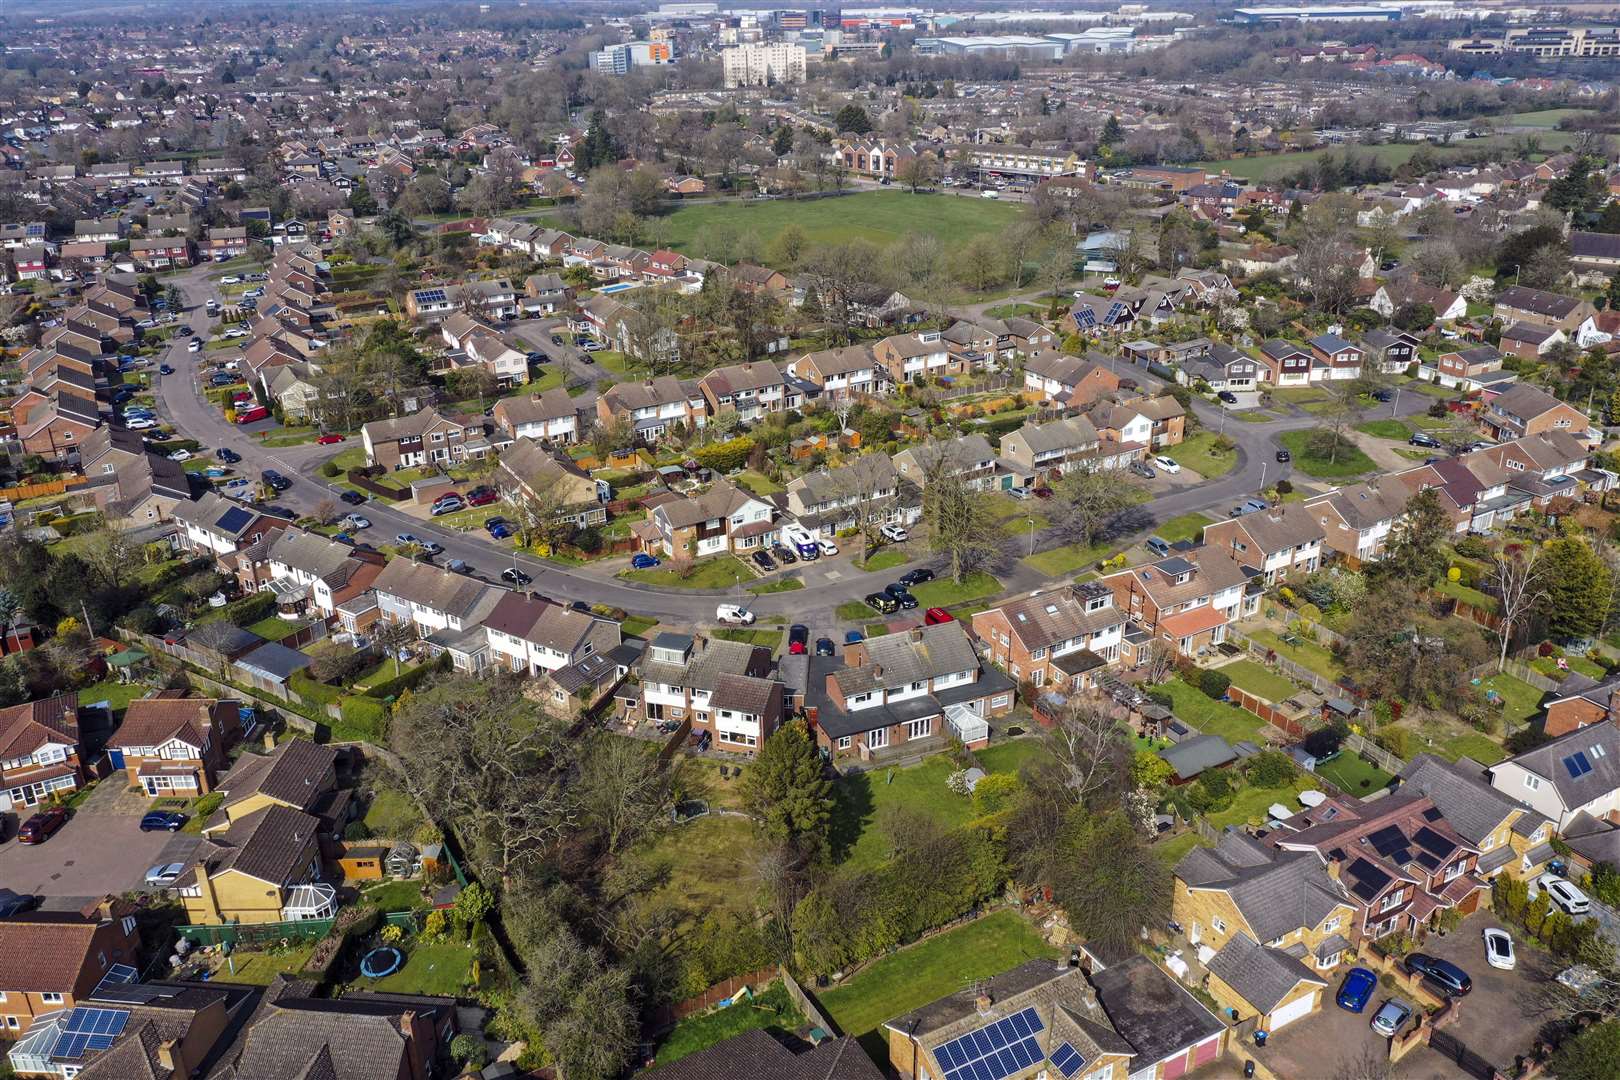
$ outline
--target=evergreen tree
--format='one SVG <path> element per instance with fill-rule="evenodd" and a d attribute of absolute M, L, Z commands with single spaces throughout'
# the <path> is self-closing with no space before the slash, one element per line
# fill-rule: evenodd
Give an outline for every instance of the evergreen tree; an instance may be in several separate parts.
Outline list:
<path fill-rule="evenodd" d="M 790 845 L 808 857 L 821 849 L 832 812 L 831 783 L 824 777 L 821 758 L 804 722 L 791 722 L 781 727 L 765 741 L 753 766 L 746 772 L 741 792 L 743 807 L 771 841 Z"/>
<path fill-rule="evenodd" d="M 1601 629 L 1610 600 L 1610 572 L 1603 561 L 1583 539 L 1564 538 L 1548 542 L 1539 558 L 1547 562 L 1545 574 L 1547 585 L 1542 603 L 1538 607 L 1538 614 L 1550 637 L 1566 640 L 1590 637 Z"/>
<path fill-rule="evenodd" d="M 845 106 L 838 111 L 835 118 L 835 126 L 838 131 L 859 134 L 864 134 L 870 131 L 872 127 L 870 119 L 865 109 L 858 105 L 852 103 Z"/>
<path fill-rule="evenodd" d="M 1116 115 L 1110 115 L 1103 128 L 1098 141 L 1100 146 L 1112 147 L 1124 141 L 1125 135 L 1121 123 Z"/>

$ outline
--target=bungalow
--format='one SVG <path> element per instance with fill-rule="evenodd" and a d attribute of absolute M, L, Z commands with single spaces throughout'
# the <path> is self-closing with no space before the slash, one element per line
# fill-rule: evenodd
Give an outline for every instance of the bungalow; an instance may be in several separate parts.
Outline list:
<path fill-rule="evenodd" d="M 665 556 L 701 558 L 727 552 L 740 553 L 761 549 L 768 545 L 773 531 L 774 505 L 725 480 L 719 480 L 707 491 L 697 496 L 675 496 L 659 503 L 650 510 L 643 548 Z"/>
<path fill-rule="evenodd" d="M 1052 401 L 1065 408 L 1085 408 L 1106 394 L 1120 389 L 1120 380 L 1108 360 L 1089 357 L 1075 357 L 1045 349 L 1029 357 L 1024 363 L 1024 391 L 1040 395 L 1041 400 Z"/>
<path fill-rule="evenodd" d="M 77 693 L 64 693 L 0 710 L 0 811 L 19 813 L 59 793 L 63 798 L 79 788 L 90 776 L 83 756 L 77 713 Z"/>
<path fill-rule="evenodd" d="M 785 294 L 790 288 L 790 283 L 786 276 L 779 271 L 749 263 L 739 263 L 728 271 L 735 286 L 745 292 L 762 294 L 767 293 Z"/>
<path fill-rule="evenodd" d="M 543 443 L 567 446 L 578 442 L 581 434 L 580 415 L 573 398 L 561 387 L 553 387 L 543 392 L 524 394 L 500 399 L 493 408 L 491 415 L 498 429 L 511 439 L 528 438 Z"/>
<path fill-rule="evenodd" d="M 240 735 L 239 705 L 234 701 L 205 698 L 155 697 L 130 702 L 123 721 L 106 744 L 112 768 L 126 770 L 129 785 L 143 787 L 148 797 L 195 798 L 213 791 L 217 775 L 227 763 L 227 751 Z"/>
<path fill-rule="evenodd" d="M 1100 673 L 1119 658 L 1127 616 L 1114 605 L 1114 593 L 1101 582 L 1087 582 L 1030 594 L 972 615 L 972 632 L 986 648 L 989 660 L 1019 683 L 1028 681 L 1037 687 L 1051 686 L 1060 693 L 1093 688 Z"/>
<path fill-rule="evenodd" d="M 560 450 L 527 438 L 518 438 L 501 456 L 494 482 L 508 500 L 533 501 L 556 519 L 578 529 L 605 524 L 607 520 L 606 503 L 613 497 L 608 481 L 593 479 Z"/>

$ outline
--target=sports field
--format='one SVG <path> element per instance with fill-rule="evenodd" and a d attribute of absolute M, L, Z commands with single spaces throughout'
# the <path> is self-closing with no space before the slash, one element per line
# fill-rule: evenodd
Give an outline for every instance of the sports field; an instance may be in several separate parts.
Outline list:
<path fill-rule="evenodd" d="M 1017 205 L 941 194 L 912 194 L 900 191 L 872 191 L 816 200 L 731 201 L 683 206 L 659 221 L 672 248 L 690 253 L 699 252 L 702 236 L 727 227 L 740 236 L 752 233 L 765 249 L 790 222 L 797 224 L 811 244 L 841 243 L 859 238 L 886 246 L 913 232 L 935 235 L 946 248 L 958 248 L 977 235 L 1003 233 L 1022 213 Z"/>
<path fill-rule="evenodd" d="M 1497 135 L 1486 138 L 1467 140 L 1445 147 L 1423 144 L 1393 144 L 1374 146 L 1347 144 L 1306 151 L 1261 155 L 1201 162 L 1197 165 L 1212 172 L 1225 170 L 1233 176 L 1258 181 L 1269 181 L 1294 175 L 1323 155 L 1351 153 L 1358 157 L 1370 155 L 1393 169 L 1408 161 L 1421 147 L 1430 147 L 1443 164 L 1451 155 L 1447 150 L 1504 149 L 1511 145 L 1512 136 Z M 1549 128 L 1537 134 L 1543 154 L 1567 148 L 1573 138 L 1570 134 Z M 1522 114 L 1536 117 L 1542 114 Z M 1529 124 L 1539 126 L 1534 119 Z"/>

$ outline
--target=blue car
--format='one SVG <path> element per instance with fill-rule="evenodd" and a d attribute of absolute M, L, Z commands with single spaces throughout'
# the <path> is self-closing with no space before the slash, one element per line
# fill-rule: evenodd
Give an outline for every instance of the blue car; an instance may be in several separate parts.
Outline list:
<path fill-rule="evenodd" d="M 864 634 L 860 631 L 851 630 L 846 632 L 844 636 L 844 643 L 846 646 L 856 644 L 864 641 Z"/>
<path fill-rule="evenodd" d="M 635 555 L 632 559 L 632 567 L 636 569 L 648 569 L 656 567 L 660 565 L 660 560 L 657 558 L 648 554 L 642 553 Z"/>
<path fill-rule="evenodd" d="M 513 530 L 507 525 L 503 523 L 488 528 L 488 530 L 492 538 L 497 540 L 508 538 L 514 535 Z"/>
<path fill-rule="evenodd" d="M 166 831 L 175 832 L 183 827 L 187 820 L 186 815 L 174 812 L 154 811 L 144 814 L 140 824 L 141 831 Z"/>
<path fill-rule="evenodd" d="M 1338 992 L 1336 1000 L 1340 1007 L 1356 1013 L 1362 1012 L 1371 999 L 1378 985 L 1377 978 L 1373 972 L 1363 967 L 1354 967 L 1347 974 Z"/>

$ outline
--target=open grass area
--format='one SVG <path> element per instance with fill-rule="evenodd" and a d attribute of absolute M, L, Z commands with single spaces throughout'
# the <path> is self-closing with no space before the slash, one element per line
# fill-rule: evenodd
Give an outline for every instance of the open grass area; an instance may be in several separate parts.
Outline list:
<path fill-rule="evenodd" d="M 1300 792 L 1312 789 L 1313 782 L 1309 773 L 1296 772 L 1294 779 L 1287 785 L 1275 788 L 1244 787 L 1237 792 L 1232 804 L 1225 809 L 1206 815 L 1208 822 L 1218 830 L 1231 826 L 1261 823 L 1266 818 L 1268 809 L 1273 803 L 1279 803 L 1291 810 L 1301 809 L 1296 797 Z M 1201 842 L 1197 832 L 1188 831 L 1154 846 L 1156 852 L 1167 864 L 1172 865 Z"/>
<path fill-rule="evenodd" d="M 1539 713 L 1543 692 L 1511 674 L 1501 673 L 1484 678 L 1480 684 L 1482 688 L 1496 691 L 1504 703 L 1504 720 L 1515 723 L 1524 723 Z"/>
<path fill-rule="evenodd" d="M 145 695 L 151 688 L 141 683 L 121 684 L 112 676 L 78 690 L 78 698 L 82 707 L 106 701 L 110 710 L 116 715 L 121 714 L 127 707 L 130 702 Z"/>
<path fill-rule="evenodd" d="M 1262 629 L 1247 634 L 1251 639 L 1274 651 L 1278 654 L 1328 679 L 1336 681 L 1342 676 L 1342 669 L 1329 649 L 1313 642 L 1302 640 L 1297 645 L 1283 642 L 1274 631 Z"/>
<path fill-rule="evenodd" d="M 752 823 L 746 817 L 708 815 L 674 828 L 640 853 L 650 868 L 667 871 L 667 878 L 652 899 L 665 901 L 699 921 L 712 912 L 743 912 L 751 910 L 760 886 L 752 868 L 756 845 Z"/>
<path fill-rule="evenodd" d="M 1219 735 L 1229 742 L 1257 739 L 1262 725 L 1258 717 L 1247 711 L 1211 698 L 1176 677 L 1158 686 L 1170 694 L 1173 700 L 1172 708 L 1176 717 L 1207 734 Z"/>
<path fill-rule="evenodd" d="M 860 1036 L 867 1035 L 888 1019 L 962 989 L 972 980 L 998 974 L 1029 960 L 1058 955 L 1016 911 L 1004 910 L 904 949 L 871 964 L 838 987 L 819 995 L 819 1005 L 843 1031 Z"/>
<path fill-rule="evenodd" d="M 391 880 L 366 889 L 362 895 L 363 902 L 375 905 L 379 911 L 386 913 L 412 910 L 424 904 L 421 894 L 421 883 L 414 880 Z"/>
<path fill-rule="evenodd" d="M 1253 660 L 1239 660 L 1218 669 L 1230 678 L 1233 685 L 1274 702 L 1286 701 L 1295 691 L 1295 683 Z"/>
<path fill-rule="evenodd" d="M 1382 438 L 1405 441 L 1411 434 L 1411 429 L 1403 420 L 1385 418 L 1361 422 L 1354 427 L 1356 431 Z"/>
<path fill-rule="evenodd" d="M 1347 479 L 1373 471 L 1376 467 L 1370 457 L 1353 445 L 1341 445 L 1333 457 L 1315 452 L 1311 445 L 1313 431 L 1303 430 L 1286 432 L 1279 436 L 1279 440 L 1292 454 L 1294 468 L 1307 475 L 1321 479 Z"/>
<path fill-rule="evenodd" d="M 408 840 L 425 819 L 408 795 L 392 786 L 374 785 L 371 791 L 371 797 L 366 807 L 363 822 L 373 837 L 394 840 Z"/>
<path fill-rule="evenodd" d="M 666 588 L 683 589 L 723 589 L 755 581 L 755 576 L 736 557 L 725 555 L 695 562 L 691 574 L 683 576 L 673 568 L 664 566 L 643 570 L 625 570 L 617 576 L 625 580 Z"/>
<path fill-rule="evenodd" d="M 1045 744 L 1037 738 L 1016 738 L 999 742 L 982 750 L 975 751 L 975 756 L 989 773 L 1016 773 L 1026 764 L 1050 761 L 1050 754 Z"/>
<path fill-rule="evenodd" d="M 216 975 L 219 979 L 230 982 L 258 986 L 267 986 L 278 975 L 297 975 L 308 961 L 314 949 L 314 941 L 271 951 L 240 951 L 233 954 L 230 963 L 223 964 Z"/>
<path fill-rule="evenodd" d="M 1177 445 L 1164 448 L 1161 453 L 1175 461 L 1184 468 L 1192 469 L 1209 480 L 1224 475 L 1234 467 L 1236 460 L 1235 444 L 1225 443 L 1226 449 L 1217 448 L 1217 443 L 1222 442 L 1222 437 L 1215 432 L 1204 430 L 1194 434 Z"/>
<path fill-rule="evenodd" d="M 1013 302 L 997 305 L 986 309 L 985 313 L 989 318 L 1002 319 L 1020 317 L 1041 320 L 1045 314 L 1045 309 L 1037 305 L 1019 302 Z"/>
<path fill-rule="evenodd" d="M 913 233 L 934 236 L 947 249 L 956 250 L 978 235 L 1001 234 L 1023 214 L 1017 205 L 938 194 L 915 194 L 893 190 L 862 192 L 839 197 L 807 201 L 727 201 L 684 206 L 658 221 L 670 247 L 686 254 L 715 257 L 714 237 L 727 231 L 738 237 L 751 234 L 762 248 L 769 248 L 779 233 L 791 222 L 800 228 L 811 245 L 842 243 L 859 238 L 883 247 Z"/>
<path fill-rule="evenodd" d="M 875 866 L 890 856 L 889 840 L 878 825 L 886 808 L 902 807 L 925 814 L 934 822 L 946 828 L 962 824 L 974 817 L 971 800 L 948 789 L 946 780 L 956 768 L 947 756 L 935 755 L 912 767 L 862 771 L 843 777 L 836 783 L 832 849 L 842 863 L 864 868 Z"/>
<path fill-rule="evenodd" d="M 386 992 L 457 996 L 466 982 L 471 965 L 477 957 L 477 949 L 469 944 L 454 941 L 423 944 L 413 942 L 403 946 L 407 961 L 400 970 L 381 979 L 361 979 L 357 981 L 360 988 Z"/>
<path fill-rule="evenodd" d="M 1478 733 L 1463 733 L 1446 738 L 1429 749 L 1452 762 L 1466 756 L 1485 765 L 1493 765 L 1505 759 L 1507 752 L 1501 745 L 1486 735 Z"/>
<path fill-rule="evenodd" d="M 976 571 L 957 583 L 947 575 L 917 586 L 911 590 L 922 609 L 933 607 L 946 607 L 994 595 L 1002 591 L 1002 585 L 994 576 L 982 571 Z"/>
<path fill-rule="evenodd" d="M 1096 562 L 1112 554 L 1113 548 L 1108 542 L 1089 545 L 1071 544 L 1042 550 L 1022 561 L 1049 577 L 1063 577 L 1093 567 Z"/>
<path fill-rule="evenodd" d="M 1278 387 L 1271 390 L 1271 395 L 1275 400 L 1297 405 L 1303 405 L 1325 401 L 1327 397 L 1326 391 L 1318 386 L 1300 386 L 1298 387 Z"/>
<path fill-rule="evenodd" d="M 726 1007 L 681 1020 L 661 1041 L 656 1052 L 655 1066 L 664 1066 L 751 1030 L 763 1029 L 778 1035 L 791 1035 L 805 1024 L 805 1018 L 790 998 L 781 982 L 774 982 L 762 992 Z"/>
<path fill-rule="evenodd" d="M 1156 529 L 1153 534 L 1171 543 L 1187 540 L 1196 540 L 1206 525 L 1214 523 L 1214 519 L 1204 514 L 1194 512 L 1185 514 L 1169 519 Z"/>
<path fill-rule="evenodd" d="M 803 580 L 797 577 L 782 577 L 748 586 L 747 591 L 754 595 L 762 595 L 766 594 L 801 590 L 805 587 Z"/>
<path fill-rule="evenodd" d="M 1234 176 L 1256 181 L 1275 181 L 1294 176 L 1329 152 L 1339 158 L 1348 153 L 1358 158 L 1371 158 L 1393 170 L 1406 163 L 1421 149 L 1432 151 L 1441 163 L 1460 156 L 1461 151 L 1509 148 L 1515 136 L 1500 135 L 1464 141 L 1455 152 L 1426 143 L 1392 144 L 1367 146 L 1341 145 L 1312 150 L 1225 159 L 1198 163 L 1200 167 L 1217 172 L 1224 169 Z M 1552 130 L 1552 125 L 1531 120 L 1532 126 L 1547 128 L 1540 136 L 1543 152 L 1550 153 L 1568 146 L 1572 138 L 1570 134 Z M 1522 115 L 1537 116 L 1541 114 L 1531 113 Z"/>
<path fill-rule="evenodd" d="M 1331 760 L 1317 765 L 1315 772 L 1354 796 L 1363 797 L 1386 786 L 1392 778 L 1391 774 L 1367 761 L 1353 751 L 1344 750 Z"/>
<path fill-rule="evenodd" d="M 874 554 L 864 562 L 854 562 L 856 566 L 863 571 L 874 572 L 889 570 L 903 565 L 909 561 L 909 557 L 903 550 L 892 548 L 886 548 Z"/>

